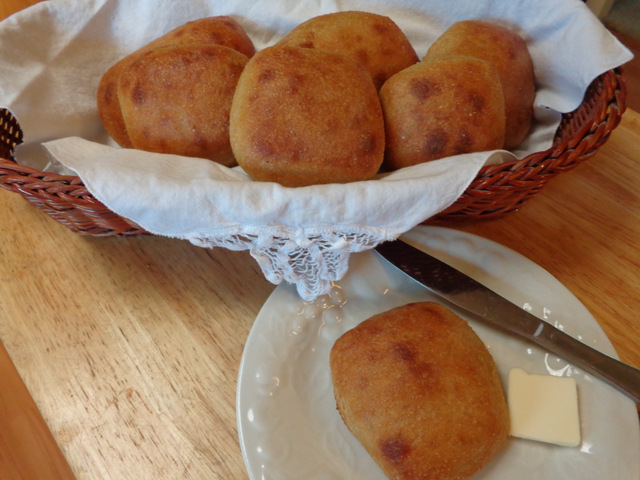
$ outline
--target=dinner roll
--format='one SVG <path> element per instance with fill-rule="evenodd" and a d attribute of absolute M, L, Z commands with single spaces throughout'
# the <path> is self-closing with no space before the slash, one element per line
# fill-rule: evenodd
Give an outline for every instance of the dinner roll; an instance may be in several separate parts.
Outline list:
<path fill-rule="evenodd" d="M 294 187 L 316 184 L 339 183 L 371 179 L 378 171 L 384 155 L 384 125 L 380 103 L 372 80 L 364 67 L 347 57 L 316 49 L 276 46 L 272 46 L 257 53 L 247 64 L 238 82 L 232 105 L 230 120 L 230 133 L 233 152 L 239 164 L 253 180 L 277 182 L 285 186 Z"/>
<path fill-rule="evenodd" d="M 157 153 L 168 153 L 209 159 L 227 166 L 235 165 L 229 138 L 229 119 L 232 100 L 237 82 L 248 58 L 237 51 L 221 45 L 180 45 L 156 48 L 143 53 L 122 72 L 118 80 L 118 94 L 121 111 L 130 142 L 134 148 Z"/>
<path fill-rule="evenodd" d="M 386 16 L 360 11 L 344 11 L 317 16 L 310 19 L 295 28 L 278 43 L 281 45 L 319 49 L 347 56 L 362 64 L 370 73 L 378 90 L 391 75 L 417 62 L 418 56 L 406 36 L 393 20 Z"/>
<path fill-rule="evenodd" d="M 172 45 L 221 45 L 234 49 L 250 58 L 255 52 L 255 46 L 241 25 L 231 17 L 227 16 L 212 16 L 192 21 L 176 28 L 148 44 L 144 49 L 154 48 L 159 46 Z"/>
<path fill-rule="evenodd" d="M 109 68 L 104 74 L 99 84 L 97 94 L 97 107 L 104 128 L 119 145 L 126 148 L 144 148 L 134 145 L 122 114 L 120 101 L 118 84 L 120 76 L 129 69 L 130 65 L 141 56 L 152 50 L 169 46 L 200 46 L 221 45 L 237 51 L 247 57 L 251 57 L 256 52 L 253 43 L 241 26 L 233 18 L 226 16 L 215 16 L 192 21 L 178 27 L 145 45 L 136 51 L 128 55 Z M 222 158 L 228 158 L 228 153 L 220 152 L 211 152 L 206 158 L 218 156 Z M 135 132 L 134 136 L 140 137 L 141 132 Z M 170 150 L 165 153 L 178 153 Z M 184 84 L 181 88 L 188 88 Z"/>
<path fill-rule="evenodd" d="M 385 168 L 396 169 L 458 154 L 503 148 L 505 125 L 504 98 L 496 68 L 489 62 L 471 57 L 456 56 L 438 58 L 434 60 L 420 62 L 398 73 L 389 79 L 380 90 L 380 98 L 385 118 L 386 140 Z"/>
<path fill-rule="evenodd" d="M 519 34 L 508 28 L 488 21 L 468 20 L 453 24 L 430 46 L 423 61 L 428 61 L 440 57 L 454 55 L 464 55 L 476 57 L 491 62 L 496 68 L 500 79 L 505 100 L 506 118 L 506 126 L 504 148 L 513 149 L 521 143 L 529 132 L 533 116 L 533 106 L 535 95 L 535 84 L 533 63 L 525 41 Z"/>
<path fill-rule="evenodd" d="M 330 354 L 330 366 L 337 407 L 346 425 L 391 480 L 468 480 L 499 453 L 507 441 L 509 430 L 509 416 L 503 389 L 494 360 L 481 340 L 464 320 L 437 303 L 424 302 L 405 305 L 371 317 L 341 336 L 335 343 Z"/>

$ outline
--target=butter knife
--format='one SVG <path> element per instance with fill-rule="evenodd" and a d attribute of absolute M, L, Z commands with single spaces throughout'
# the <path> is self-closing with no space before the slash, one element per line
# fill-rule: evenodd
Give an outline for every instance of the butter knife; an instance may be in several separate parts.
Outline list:
<path fill-rule="evenodd" d="M 602 353 L 583 343 L 557 328 L 509 301 L 455 268 L 408 244 L 401 240 L 396 240 L 379 244 L 375 249 L 382 257 L 409 276 L 423 285 L 430 291 L 487 323 L 517 335 L 563 358 L 574 365 L 602 380 L 640 404 L 640 370 Z"/>

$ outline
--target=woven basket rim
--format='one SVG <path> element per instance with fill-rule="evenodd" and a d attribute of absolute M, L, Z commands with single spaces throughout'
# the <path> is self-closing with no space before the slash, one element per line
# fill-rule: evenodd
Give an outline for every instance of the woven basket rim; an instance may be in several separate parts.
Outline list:
<path fill-rule="evenodd" d="M 533 152 L 521 158 L 501 163 L 502 169 L 509 169 L 527 164 L 538 157 L 542 157 L 557 156 L 560 151 L 566 150 L 571 141 L 577 137 L 583 136 L 592 127 L 587 124 L 582 125 L 583 132 L 577 132 L 573 135 L 569 136 L 563 140 L 558 140 L 557 136 L 558 132 L 562 130 L 563 122 L 565 122 L 566 117 L 571 115 L 581 107 L 584 102 L 589 101 L 586 98 L 589 94 L 589 90 L 585 93 L 585 99 L 581 104 L 574 112 L 569 112 L 563 115 L 563 119 L 557 128 L 556 133 L 556 138 L 551 146 L 544 150 Z M 626 98 L 626 88 L 622 72 L 622 68 L 619 67 L 603 73 L 597 79 L 603 79 L 609 76 L 613 76 L 620 85 L 624 92 Z M 480 172 L 493 169 L 491 165 L 485 165 Z M 626 105 L 623 101 L 621 107 L 621 113 L 626 109 Z"/>

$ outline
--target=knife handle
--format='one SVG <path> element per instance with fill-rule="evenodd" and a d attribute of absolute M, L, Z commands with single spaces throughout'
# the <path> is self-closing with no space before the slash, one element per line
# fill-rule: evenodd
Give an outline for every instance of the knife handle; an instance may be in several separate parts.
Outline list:
<path fill-rule="evenodd" d="M 597 377 L 633 399 L 636 403 L 640 403 L 640 370 L 613 358 L 577 340 L 571 336 L 549 324 L 542 324 L 541 328 L 533 335 L 532 340 L 544 348 L 557 354 L 572 363 L 579 363 L 581 369 Z"/>

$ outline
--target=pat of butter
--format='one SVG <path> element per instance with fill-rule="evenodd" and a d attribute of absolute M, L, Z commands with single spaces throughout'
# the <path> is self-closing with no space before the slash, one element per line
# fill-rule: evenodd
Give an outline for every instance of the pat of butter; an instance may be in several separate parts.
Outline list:
<path fill-rule="evenodd" d="M 511 424 L 511 435 L 517 437 L 565 446 L 574 447 L 580 444 L 581 438 L 576 380 L 571 377 L 559 377 L 547 375 L 530 374 L 519 368 L 514 368 L 509 371 L 508 390 L 508 402 Z"/>

